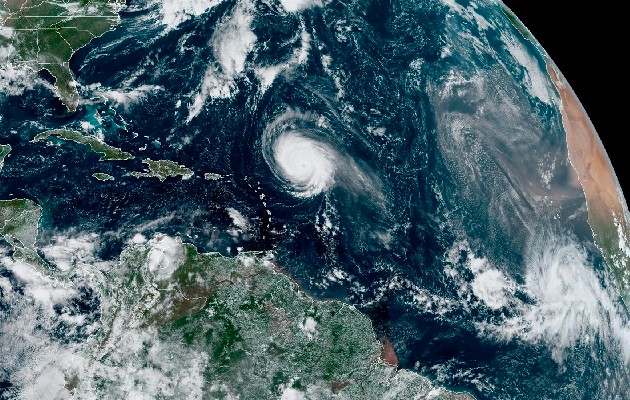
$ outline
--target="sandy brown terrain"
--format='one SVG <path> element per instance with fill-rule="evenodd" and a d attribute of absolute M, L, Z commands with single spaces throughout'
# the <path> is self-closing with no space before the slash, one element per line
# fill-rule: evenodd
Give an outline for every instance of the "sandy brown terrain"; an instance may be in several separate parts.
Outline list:
<path fill-rule="evenodd" d="M 596 131 L 576 95 L 551 60 L 546 60 L 548 66 L 547 70 L 561 98 L 562 119 L 566 135 L 570 161 L 576 171 L 585 195 L 588 208 L 589 220 L 597 244 L 602 250 L 616 277 L 620 279 L 619 284 L 622 294 L 626 299 L 630 298 L 630 288 L 622 278 L 625 274 L 623 263 L 619 262 L 619 257 L 626 257 L 619 247 L 619 237 L 615 223 L 615 218 L 621 225 L 624 232 L 628 232 L 627 210 L 625 201 L 619 189 L 619 184 L 609 159 Z"/>
<path fill-rule="evenodd" d="M 566 133 L 570 160 L 576 171 L 586 196 L 589 208 L 589 215 L 594 218 L 612 219 L 611 212 L 621 216 L 623 206 L 618 196 L 617 181 L 607 155 L 593 126 L 574 93 L 561 76 L 559 77 L 554 67 L 549 67 L 548 71 L 561 96 L 562 104 L 562 118 Z"/>

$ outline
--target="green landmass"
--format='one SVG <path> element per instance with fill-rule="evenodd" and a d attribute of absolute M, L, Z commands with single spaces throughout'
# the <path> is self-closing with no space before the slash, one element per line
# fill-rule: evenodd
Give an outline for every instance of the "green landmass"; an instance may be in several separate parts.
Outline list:
<path fill-rule="evenodd" d="M 620 294 L 626 305 L 630 306 L 630 237 L 626 220 L 623 215 L 613 215 L 608 219 L 604 219 L 589 215 L 589 224 L 593 231 L 595 243 L 600 250 L 607 264 L 611 269 L 614 278 L 619 290 Z"/>
<path fill-rule="evenodd" d="M 96 179 L 100 181 L 113 181 L 115 178 L 111 175 L 104 173 L 95 173 L 91 175 Z"/>
<path fill-rule="evenodd" d="M 153 177 L 157 178 L 163 182 L 168 177 L 174 177 L 181 176 L 183 179 L 187 179 L 193 176 L 194 172 L 190 169 L 173 161 L 167 160 L 156 160 L 146 159 L 142 162 L 148 166 L 148 172 L 132 172 L 132 175 L 138 178 Z"/>
<path fill-rule="evenodd" d="M 135 245 L 123 252 L 119 263 L 108 273 L 106 295 L 102 300 L 102 321 L 105 331 L 101 333 L 92 369 L 87 376 L 69 374 L 67 380 L 78 383 L 77 388 L 91 388 L 96 398 L 127 398 L 138 389 L 150 398 L 265 399 L 295 398 L 312 399 L 345 399 L 378 400 L 387 398 L 408 399 L 471 399 L 471 395 L 454 393 L 436 387 L 426 378 L 410 371 L 400 371 L 381 360 L 382 345 L 375 337 L 370 321 L 353 307 L 337 301 L 315 301 L 304 294 L 295 282 L 274 270 L 273 258 L 261 253 L 244 254 L 234 258 L 227 258 L 215 253 L 201 254 L 193 246 L 165 236 L 158 236 L 145 245 Z"/>
<path fill-rule="evenodd" d="M 370 321 L 354 307 L 337 301 L 317 301 L 309 297 L 288 277 L 276 271 L 273 256 L 268 253 L 244 253 L 232 259 L 216 253 L 199 253 L 194 246 L 164 235 L 158 235 L 145 244 L 135 244 L 124 250 L 116 264 L 105 274 L 97 269 L 91 271 L 91 281 L 99 295 L 100 328 L 78 350 L 86 363 L 69 364 L 63 372 L 66 381 L 64 397 L 111 399 L 135 398 L 139 392 L 148 398 L 261 399 L 347 399 L 378 400 L 387 398 L 408 399 L 474 399 L 470 394 L 452 392 L 437 386 L 421 375 L 385 363 L 381 358 L 383 346 L 376 338 Z M 44 273 L 48 266 L 37 254 L 35 246 L 42 209 L 30 199 L 0 200 L 0 235 L 13 247 L 15 259 L 33 265 Z M 73 285 L 73 278 L 84 280 L 85 276 L 59 275 L 59 284 Z"/>
<path fill-rule="evenodd" d="M 4 161 L 8 154 L 11 152 L 12 148 L 10 145 L 4 145 L 0 144 L 0 171 L 2 171 L 4 165 Z"/>
<path fill-rule="evenodd" d="M 118 10 L 125 5 L 125 0 L 0 0 L 0 49 L 0 53 L 8 54 L 6 62 L 14 64 L 25 64 L 36 70 L 47 69 L 56 80 L 55 87 L 62 102 L 70 111 L 74 111 L 78 105 L 79 96 L 75 79 L 69 65 L 69 61 L 75 52 L 106 32 L 114 28 L 119 22 Z"/>
<path fill-rule="evenodd" d="M 214 173 L 205 173 L 204 175 L 204 179 L 207 180 L 218 180 L 222 178 L 222 175 Z"/>
<path fill-rule="evenodd" d="M 68 130 L 52 130 L 43 132 L 37 135 L 31 142 L 34 143 L 45 139 L 51 136 L 67 141 L 71 141 L 89 146 L 94 153 L 103 154 L 99 161 L 125 160 L 134 159 L 133 155 L 118 148 L 109 145 L 103 142 L 98 137 L 84 135 L 78 131 Z"/>
<path fill-rule="evenodd" d="M 35 245 L 38 233 L 39 220 L 41 216 L 42 211 L 41 207 L 31 200 L 25 199 L 15 199 L 11 200 L 0 200 L 0 235 L 11 247 L 13 251 L 13 259 L 24 262 L 35 266 L 46 267 L 47 263 L 39 256 L 36 250 Z"/>

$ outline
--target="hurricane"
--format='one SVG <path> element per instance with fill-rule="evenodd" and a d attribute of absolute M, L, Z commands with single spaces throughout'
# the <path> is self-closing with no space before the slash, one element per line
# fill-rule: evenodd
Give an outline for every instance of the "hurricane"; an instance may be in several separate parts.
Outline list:
<path fill-rule="evenodd" d="M 315 114 L 288 109 L 268 124 L 263 135 L 262 144 L 262 153 L 266 162 L 275 176 L 289 193 L 300 198 L 309 198 L 328 191 L 340 182 L 343 176 L 353 169 L 355 174 L 362 174 L 348 155 L 342 153 L 339 146 L 335 143 L 334 134 L 325 119 Z"/>
<path fill-rule="evenodd" d="M 327 190 L 334 184 L 335 162 L 339 158 L 336 152 L 324 143 L 305 136 L 298 131 L 289 131 L 276 139 L 273 145 L 273 154 L 279 174 L 291 184 L 295 195 L 299 197 L 311 197 Z"/>
<path fill-rule="evenodd" d="M 336 187 L 341 187 L 347 192 L 366 196 L 381 201 L 382 197 L 380 180 L 368 165 L 341 145 L 339 138 L 340 133 L 331 128 L 336 125 L 320 115 L 291 109 L 288 109 L 268 124 L 263 134 L 261 147 L 263 156 L 274 175 L 283 185 L 283 189 L 298 198 L 310 198 L 329 191 Z"/>
<path fill-rule="evenodd" d="M 0 399 L 408 399 L 458 400 L 541 399 L 630 399 L 630 213 L 614 171 L 589 118 L 552 58 L 500 0 L 455 0 L 340 1 L 328 0 L 54 0 L 0 1 L 0 355 Z"/>

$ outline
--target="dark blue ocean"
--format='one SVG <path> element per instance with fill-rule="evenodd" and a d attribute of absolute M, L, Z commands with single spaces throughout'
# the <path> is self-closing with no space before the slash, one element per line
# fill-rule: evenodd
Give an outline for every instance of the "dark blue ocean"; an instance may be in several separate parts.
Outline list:
<path fill-rule="evenodd" d="M 450 42 L 455 18 L 447 5 L 435 0 L 333 2 L 298 13 L 280 13 L 266 2 L 256 2 L 251 30 L 257 37 L 256 49 L 247 55 L 247 64 L 262 66 L 288 63 L 303 44 L 298 33 L 303 30 L 311 36 L 307 63 L 279 74 L 268 89 L 262 90 L 257 72 L 247 69 L 235 77 L 229 98 L 207 98 L 199 114 L 189 121 L 190 109 L 208 66 L 219 61 L 211 40 L 221 22 L 238 5 L 228 0 L 168 31 L 156 21 L 156 3 L 131 0 L 121 14 L 121 25 L 77 52 L 70 62 L 85 100 L 76 113 L 68 113 L 47 88 L 41 86 L 0 101 L 0 143 L 13 146 L 0 177 L 0 199 L 30 198 L 43 207 L 37 246 L 45 246 L 58 234 L 96 233 L 100 236 L 99 258 L 114 261 L 136 233 L 149 238 L 157 232 L 183 238 L 205 252 L 216 251 L 229 256 L 252 250 L 274 251 L 280 268 L 316 299 L 338 299 L 354 305 L 371 318 L 378 338 L 392 340 L 401 368 L 413 369 L 452 389 L 469 391 L 480 399 L 529 399 L 624 398 L 619 379 L 606 387 L 617 362 L 599 338 L 569 347 L 560 365 L 545 340 L 505 339 L 480 331 L 480 326 L 496 325 L 520 316 L 518 309 L 482 307 L 475 294 L 462 298 L 462 282 L 472 282 L 477 275 L 465 266 L 472 259 L 484 259 L 503 268 L 516 285 L 526 284 L 525 263 L 533 225 L 567 233 L 584 248 L 594 272 L 605 282 L 605 266 L 593 243 L 579 195 L 566 203 L 560 221 L 541 214 L 528 198 L 512 208 L 496 199 L 521 184 L 517 176 L 510 182 L 510 166 L 477 157 L 478 164 L 500 177 L 468 177 L 454 165 L 440 135 L 441 112 L 466 114 L 491 98 L 493 94 L 434 104 L 435 88 L 456 68 L 471 70 L 471 59 L 457 60 L 460 44 Z M 336 149 L 349 162 L 338 167 L 336 184 L 315 196 L 300 197 L 288 190 L 265 158 L 264 136 L 268 125 L 289 110 L 298 110 L 312 120 L 286 122 Z M 517 107 L 527 107 L 522 120 L 533 119 L 547 133 L 527 160 L 562 154 L 565 142 L 558 108 L 527 96 L 520 84 L 500 84 Z M 104 142 L 136 155 L 132 161 L 102 161 L 85 146 L 56 139 L 31 143 L 33 136 L 47 129 L 79 128 L 86 120 L 103 135 Z M 130 172 L 144 170 L 143 159 L 172 160 L 195 171 L 193 178 L 135 178 Z M 127 107 L 96 94 L 108 90 L 128 91 L 145 85 L 157 88 Z M 486 72 L 500 68 L 493 56 L 478 55 L 473 61 Z M 248 231 L 235 235 L 233 209 L 249 221 Z M 523 306 L 538 300 L 519 286 L 513 294 Z M 320 60 L 325 56 L 331 58 L 344 95 Z M 505 144 L 497 145 L 508 161 L 520 156 Z M 94 314 L 96 300 L 87 292 L 82 307 Z M 116 178 L 102 183 L 91 176 L 98 171 Z M 458 271 L 458 280 L 445 275 L 445 264 Z M 382 127 L 385 135 L 369 134 L 365 127 Z M 222 175 L 220 180 L 205 180 L 205 171 Z M 338 40 L 342 20 L 347 39 Z M 524 136 L 514 139 L 514 147 L 529 139 Z M 516 79 L 523 71 L 509 72 L 504 75 Z M 488 38 L 499 43 L 503 37 L 489 33 Z M 496 127 L 511 123 L 495 119 Z M 370 184 L 354 172 L 360 169 Z M 39 77 L 52 81 L 45 71 Z M 558 182 L 570 179 L 557 174 Z M 443 56 L 448 47 L 452 57 Z"/>

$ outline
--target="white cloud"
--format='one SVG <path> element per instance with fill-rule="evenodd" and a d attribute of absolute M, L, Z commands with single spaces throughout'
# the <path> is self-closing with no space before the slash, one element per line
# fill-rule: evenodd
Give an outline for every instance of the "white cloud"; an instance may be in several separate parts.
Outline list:
<path fill-rule="evenodd" d="M 566 350 L 579 344 L 592 344 L 598 339 L 604 342 L 610 349 L 617 348 L 623 360 L 630 363 L 630 326 L 621 316 L 618 305 L 609 291 L 601 285 L 585 250 L 568 238 L 551 237 L 535 243 L 526 262 L 527 269 L 524 284 L 517 289 L 526 294 L 531 301 L 525 302 L 512 296 L 518 284 L 504 276 L 494 276 L 483 288 L 482 295 L 491 298 L 490 305 L 504 304 L 509 300 L 515 305 L 510 309 L 514 314 L 498 324 L 478 323 L 479 330 L 488 332 L 500 339 L 507 340 L 518 339 L 534 343 L 545 343 L 551 351 L 553 358 L 559 363 L 563 362 L 566 356 Z"/>
<path fill-rule="evenodd" d="M 68 271 L 78 266 L 93 265 L 100 265 L 101 261 L 96 258 L 95 253 L 99 244 L 99 236 L 93 233 L 91 234 L 84 234 L 72 237 L 65 235 L 60 235 L 56 236 L 52 239 L 52 243 L 41 248 L 41 250 L 47 260 L 49 261 L 62 271 Z"/>
<path fill-rule="evenodd" d="M 483 272 L 475 276 L 475 277 L 471 285 L 473 293 L 480 299 L 490 308 L 496 310 L 500 309 L 508 305 L 510 300 L 510 296 L 514 295 L 515 286 L 501 271 L 494 269 L 488 269 Z"/>
<path fill-rule="evenodd" d="M 14 260 L 5 256 L 0 260 L 0 264 L 12 272 L 18 282 L 25 286 L 24 294 L 34 300 L 52 315 L 54 314 L 53 308 L 55 304 L 64 302 L 77 295 L 76 290 L 69 285 L 64 284 L 51 277 L 46 276 L 35 267 L 29 264 Z"/>
<path fill-rule="evenodd" d="M 530 244 L 525 260 L 525 274 L 523 283 L 518 283 L 509 275 L 495 267 L 485 258 L 475 256 L 467 241 L 456 242 L 445 255 L 445 275 L 459 285 L 457 305 L 467 313 L 484 306 L 493 311 L 501 310 L 503 316 L 498 320 L 483 320 L 475 323 L 480 335 L 488 335 L 502 341 L 518 340 L 547 346 L 556 362 L 563 364 L 569 349 L 579 344 L 593 345 L 597 339 L 610 349 L 617 352 L 626 363 L 630 362 L 630 326 L 623 316 L 614 294 L 602 285 L 585 250 L 571 238 L 546 234 Z M 462 267 L 474 275 L 471 282 L 460 272 Z"/>
<path fill-rule="evenodd" d="M 306 336 L 310 339 L 317 335 L 317 321 L 313 318 L 309 316 L 310 317 L 306 317 L 304 321 L 303 321 L 299 324 L 299 328 L 304 332 Z"/>
<path fill-rule="evenodd" d="M 142 232 L 147 230 L 151 230 L 155 229 L 160 226 L 168 223 L 174 219 L 172 218 L 176 218 L 174 214 L 173 214 L 158 218 L 157 219 L 146 222 L 141 225 L 137 226 L 136 229 L 137 232 Z"/>
<path fill-rule="evenodd" d="M 163 87 L 155 85 L 142 85 L 138 87 L 130 90 L 99 90 L 101 89 L 94 90 L 94 95 L 101 96 L 115 103 L 123 106 L 126 111 L 133 105 L 138 103 L 146 98 L 151 93 L 158 91 L 163 90 Z"/>
<path fill-rule="evenodd" d="M 169 26 L 170 28 L 174 28 L 183 22 L 192 18 L 192 17 L 201 15 L 210 9 L 220 4 L 223 0 L 161 0 L 161 9 L 163 17 L 162 23 Z"/>
<path fill-rule="evenodd" d="M 42 79 L 29 67 L 20 65 L 17 66 L 7 63 L 3 65 L 0 65 L 0 94 L 5 94 L 13 96 L 18 96 L 23 94 L 27 90 L 31 90 L 36 86 L 40 85 L 48 88 L 52 91 L 54 87 Z M 0 49 L 0 59 L 2 56 L 2 49 Z"/>
<path fill-rule="evenodd" d="M 324 6 L 320 0 L 280 0 L 281 5 L 287 12 L 292 13 L 298 12 L 310 8 L 315 7 L 319 7 Z"/>
<path fill-rule="evenodd" d="M 202 81 L 200 91 L 196 94 L 192 104 L 189 109 L 188 122 L 199 114 L 203 105 L 209 97 L 221 99 L 230 97 L 235 89 L 235 79 L 245 71 L 245 63 L 248 55 L 252 50 L 257 39 L 256 35 L 251 31 L 251 24 L 253 20 L 253 3 L 244 0 L 235 7 L 233 14 L 220 22 L 210 41 L 216 62 L 208 67 Z"/>
<path fill-rule="evenodd" d="M 215 62 L 209 65 L 206 70 L 199 89 L 195 94 L 192 102 L 189 107 L 188 122 L 198 116 L 208 98 L 217 99 L 224 99 L 232 97 L 236 90 L 236 79 L 244 74 L 247 70 L 252 70 L 259 81 L 262 92 L 266 91 L 280 74 L 307 62 L 311 46 L 311 36 L 303 23 L 293 40 L 301 44 L 294 51 L 291 57 L 287 62 L 264 66 L 248 63 L 247 58 L 254 51 L 257 39 L 251 28 L 254 15 L 254 5 L 248 0 L 244 0 L 236 6 L 232 14 L 220 22 L 210 42 L 214 54 Z M 305 2 L 301 0 L 303 4 L 322 4 L 316 1 Z"/>
<path fill-rule="evenodd" d="M 69 332 L 80 328 L 88 332 L 94 332 L 98 326 L 98 322 L 90 322 L 94 325 L 85 326 L 88 322 L 84 315 L 76 315 L 68 310 L 69 301 L 79 295 L 72 282 L 58 280 L 44 274 L 35 267 L 4 257 L 0 259 L 0 267 L 11 271 L 21 290 L 13 290 L 11 282 L 5 279 L 2 283 L 4 309 L 0 329 L 0 349 L 4 349 L 0 360 L 0 368 L 3 372 L 3 378 L 8 379 L 20 393 L 18 398 L 26 400 L 47 398 L 52 399 L 64 399 L 72 397 L 66 387 L 66 377 L 73 375 L 77 371 L 84 371 L 88 364 L 81 352 L 81 344 L 71 341 L 66 343 L 57 339 L 53 339 L 49 334 L 62 320 Z"/>
<path fill-rule="evenodd" d="M 136 233 L 130 240 L 131 243 L 136 244 L 143 244 L 147 242 L 147 240 L 145 236 L 139 233 Z"/>
<path fill-rule="evenodd" d="M 552 87 L 552 83 L 547 73 L 542 69 L 540 64 L 536 57 L 521 43 L 512 35 L 502 33 L 501 37 L 505 47 L 519 66 L 523 68 L 524 74 L 522 82 L 532 96 L 536 97 L 543 102 L 550 105 L 553 104 L 555 93 Z"/>
<path fill-rule="evenodd" d="M 225 208 L 231 218 L 233 225 L 239 229 L 243 232 L 250 231 L 251 225 L 248 219 L 236 209 L 229 207 L 231 208 Z"/>
<path fill-rule="evenodd" d="M 285 388 L 281 396 L 281 400 L 305 400 L 307 399 L 306 395 L 302 392 L 296 389 L 290 387 L 286 387 L 288 388 Z"/>
<path fill-rule="evenodd" d="M 179 238 L 175 239 L 165 235 L 158 235 L 148 243 L 151 249 L 147 257 L 147 267 L 155 276 L 156 280 L 165 280 L 170 278 L 175 271 L 181 264 L 184 258 L 184 250 L 182 242 Z"/>

